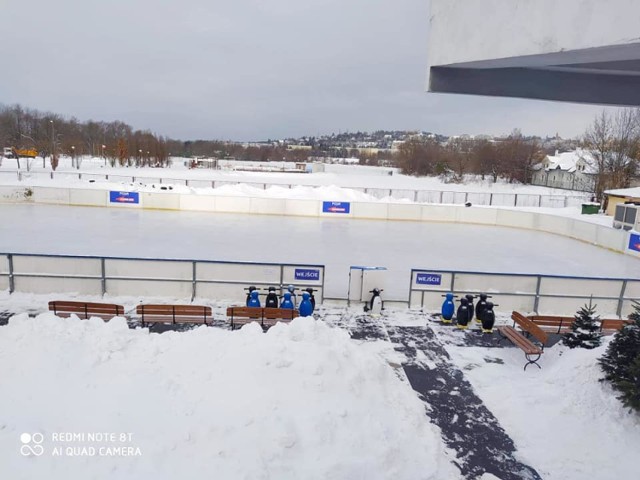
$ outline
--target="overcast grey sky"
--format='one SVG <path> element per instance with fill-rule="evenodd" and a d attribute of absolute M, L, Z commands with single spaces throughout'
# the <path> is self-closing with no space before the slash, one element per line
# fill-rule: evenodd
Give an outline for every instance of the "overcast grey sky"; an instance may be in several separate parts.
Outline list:
<path fill-rule="evenodd" d="M 211 139 L 254 140 L 324 134 L 338 131 L 416 129 L 446 134 L 503 134 L 517 127 L 527 134 L 574 136 L 583 133 L 599 107 L 537 101 L 434 94 L 424 92 L 429 0 L 0 0 L 2 39 L 0 43 L 0 103 L 15 103 L 84 120 L 121 120 L 139 128 L 181 139 Z"/>

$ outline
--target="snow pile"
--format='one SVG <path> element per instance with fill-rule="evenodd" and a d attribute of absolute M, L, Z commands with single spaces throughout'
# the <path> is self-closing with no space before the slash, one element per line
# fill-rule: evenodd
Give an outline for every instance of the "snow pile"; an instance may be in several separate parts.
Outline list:
<path fill-rule="evenodd" d="M 0 327 L 0 364 L 7 366 L 0 379 L 0 478 L 109 478 L 340 479 L 428 479 L 457 478 L 444 453 L 438 431 L 428 422 L 423 404 L 380 356 L 351 342 L 346 333 L 310 319 L 297 319 L 289 325 L 278 324 L 265 335 L 255 323 L 235 332 L 203 327 L 184 333 L 149 334 L 146 329 L 130 330 L 123 319 L 78 321 L 43 314 L 32 320 L 24 315 L 11 318 L 8 326 Z M 44 454 L 24 456 L 19 452 L 24 445 L 34 448 L 41 432 Z M 95 437 L 97 431 L 118 436 L 116 442 L 109 436 Z M 131 447 L 127 457 L 116 447 Z"/>
<path fill-rule="evenodd" d="M 598 381 L 604 376 L 596 361 L 605 352 L 606 345 L 592 350 L 572 349 L 557 345 L 550 349 L 546 349 L 540 361 L 542 370 L 530 365 L 523 373 L 524 355 L 517 348 L 491 349 L 447 346 L 448 350 L 456 364 L 461 367 L 479 395 L 514 440 L 522 457 L 537 469 L 544 479 L 577 480 L 585 479 L 602 480 L 636 478 L 637 460 L 633 452 L 640 450 L 640 416 L 626 411 L 608 384 Z"/>

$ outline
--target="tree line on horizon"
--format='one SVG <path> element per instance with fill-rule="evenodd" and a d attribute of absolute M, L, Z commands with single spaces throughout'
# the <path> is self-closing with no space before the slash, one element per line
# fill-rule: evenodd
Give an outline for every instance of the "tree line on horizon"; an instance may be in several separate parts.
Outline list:
<path fill-rule="evenodd" d="M 396 160 L 403 173 L 411 175 L 442 175 L 453 181 L 462 181 L 465 174 L 474 174 L 494 179 L 503 178 L 510 182 L 531 183 L 534 166 L 544 160 L 545 156 L 554 154 L 553 149 L 543 148 L 538 138 L 525 136 L 516 128 L 506 138 L 496 139 L 451 138 L 446 142 L 440 142 L 433 138 L 417 136 L 401 144 Z M 592 155 L 590 160 L 595 171 L 595 197 L 601 200 L 604 190 L 627 188 L 640 171 L 640 109 L 621 109 L 613 113 L 601 111 L 576 144 Z"/>
<path fill-rule="evenodd" d="M 366 153 L 320 140 L 311 144 L 308 149 L 292 149 L 280 142 L 269 142 L 259 145 L 251 145 L 215 140 L 182 141 L 157 135 L 147 130 L 136 130 L 122 121 L 80 121 L 53 113 L 46 113 L 16 105 L 10 106 L 0 105 L 0 140 L 4 146 L 35 149 L 43 160 L 48 157 L 54 170 L 60 154 L 71 156 L 75 167 L 80 168 L 83 156 L 101 157 L 113 165 L 167 167 L 170 157 L 200 157 L 231 158 L 250 161 L 307 161 L 309 157 L 357 157 L 363 165 L 398 166 L 404 174 L 420 176 L 439 175 L 451 182 L 462 182 L 466 174 L 473 174 L 497 180 L 503 178 L 510 182 L 530 183 L 536 164 L 554 152 L 542 146 L 539 138 L 525 136 L 516 128 L 508 136 L 500 139 L 453 137 L 446 140 L 434 135 L 413 135 L 401 144 L 396 152 L 385 151 Z M 605 189 L 626 188 L 637 172 L 640 155 L 640 109 L 622 109 L 610 114 L 604 111 L 599 113 L 578 144 L 591 153 L 596 165 L 596 193 L 599 198 Z"/>

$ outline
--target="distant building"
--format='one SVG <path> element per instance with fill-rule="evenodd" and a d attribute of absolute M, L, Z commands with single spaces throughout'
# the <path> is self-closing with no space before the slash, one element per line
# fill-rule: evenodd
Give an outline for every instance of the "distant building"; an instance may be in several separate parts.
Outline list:
<path fill-rule="evenodd" d="M 537 185 L 572 190 L 591 192 L 594 191 L 597 171 L 596 163 L 592 155 L 587 150 L 577 149 L 575 151 L 560 153 L 553 155 L 546 156 L 544 160 L 533 167 L 534 172 L 532 178 L 532 184 Z"/>

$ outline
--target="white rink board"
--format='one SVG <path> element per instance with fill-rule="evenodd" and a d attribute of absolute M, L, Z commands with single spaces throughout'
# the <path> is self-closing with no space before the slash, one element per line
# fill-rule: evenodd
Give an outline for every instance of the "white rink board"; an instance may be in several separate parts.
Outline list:
<path fill-rule="evenodd" d="M 173 193 L 140 193 L 140 202 L 147 208 L 161 209 L 176 210 L 180 210 L 180 195 Z"/>
<path fill-rule="evenodd" d="M 589 304 L 589 299 L 550 297 L 541 297 L 539 301 L 538 310 L 539 314 L 544 315 L 564 315 L 569 316 L 573 315 L 583 307 Z M 615 317 L 618 306 L 618 300 L 613 300 L 593 299 L 593 305 L 596 305 L 596 314 L 602 317 L 606 317 L 610 318 Z"/>
<path fill-rule="evenodd" d="M 286 204 L 285 199 L 256 198 L 251 198 L 250 205 L 249 214 L 285 215 L 286 208 Z"/>
<path fill-rule="evenodd" d="M 70 202 L 70 189 L 61 188 L 39 187 L 32 187 L 33 193 L 33 200 L 35 203 L 54 204 L 61 204 L 68 205 Z"/>
<path fill-rule="evenodd" d="M 351 202 L 351 215 L 356 218 L 375 219 L 386 220 L 388 216 L 388 205 L 383 203 L 375 203 Z"/>
<path fill-rule="evenodd" d="M 479 293 L 484 292 L 488 293 L 497 292 L 528 293 L 536 294 L 537 277 L 533 276 L 523 276 L 495 275 L 477 274 L 457 273 L 455 276 L 454 290 L 458 291 L 473 292 Z"/>
<path fill-rule="evenodd" d="M 15 275 L 29 274 L 83 276 L 90 276 L 101 277 L 101 263 L 99 258 L 54 257 L 40 256 L 33 256 L 13 255 L 13 269 Z"/>
<path fill-rule="evenodd" d="M 626 286 L 625 293 L 625 298 L 636 299 L 640 301 L 640 281 L 628 281 Z"/>
<path fill-rule="evenodd" d="M 99 206 L 103 207 L 107 205 L 109 198 L 109 192 L 102 190 L 91 190 L 69 189 L 69 202 L 71 205 L 92 206 Z"/>
<path fill-rule="evenodd" d="M 10 269 L 9 268 L 9 257 L 6 255 L 0 255 L 0 274 L 9 274 Z"/>
<path fill-rule="evenodd" d="M 105 259 L 105 275 L 109 278 L 139 278 L 152 279 L 156 278 L 178 280 L 191 280 L 193 268 L 192 263 L 188 261 L 171 261 L 149 260 L 111 259 Z"/>
<path fill-rule="evenodd" d="M 299 200 L 285 199 L 285 214 L 295 216 L 319 216 L 319 212 L 321 211 L 321 202 L 314 200 Z"/>
<path fill-rule="evenodd" d="M 622 281 L 618 280 L 589 280 L 561 278 L 543 277 L 540 288 L 540 295 L 557 295 L 580 296 L 609 297 L 619 298 L 622 286 Z"/>
<path fill-rule="evenodd" d="M 280 266 L 276 265 L 256 264 L 215 263 L 214 263 L 196 262 L 196 280 L 209 281 L 229 282 L 246 283 L 246 286 L 260 283 L 271 284 L 280 284 Z"/>
<path fill-rule="evenodd" d="M 216 197 L 208 195 L 180 195 L 180 209 L 189 211 L 215 211 L 215 199 Z"/>
<path fill-rule="evenodd" d="M 39 294 L 59 293 L 89 295 L 102 295 L 102 283 L 100 279 L 70 278 L 54 278 L 22 276 L 14 276 L 14 291 Z"/>
<path fill-rule="evenodd" d="M 388 220 L 403 220 L 420 221 L 422 213 L 420 205 L 400 204 L 388 204 Z"/>
<path fill-rule="evenodd" d="M 150 280 L 152 279 L 142 280 L 108 279 L 106 282 L 106 289 L 109 294 L 115 296 L 148 296 L 153 297 L 162 296 L 184 298 L 190 300 L 192 295 L 192 283 L 189 281 L 180 282 L 172 281 Z"/>

